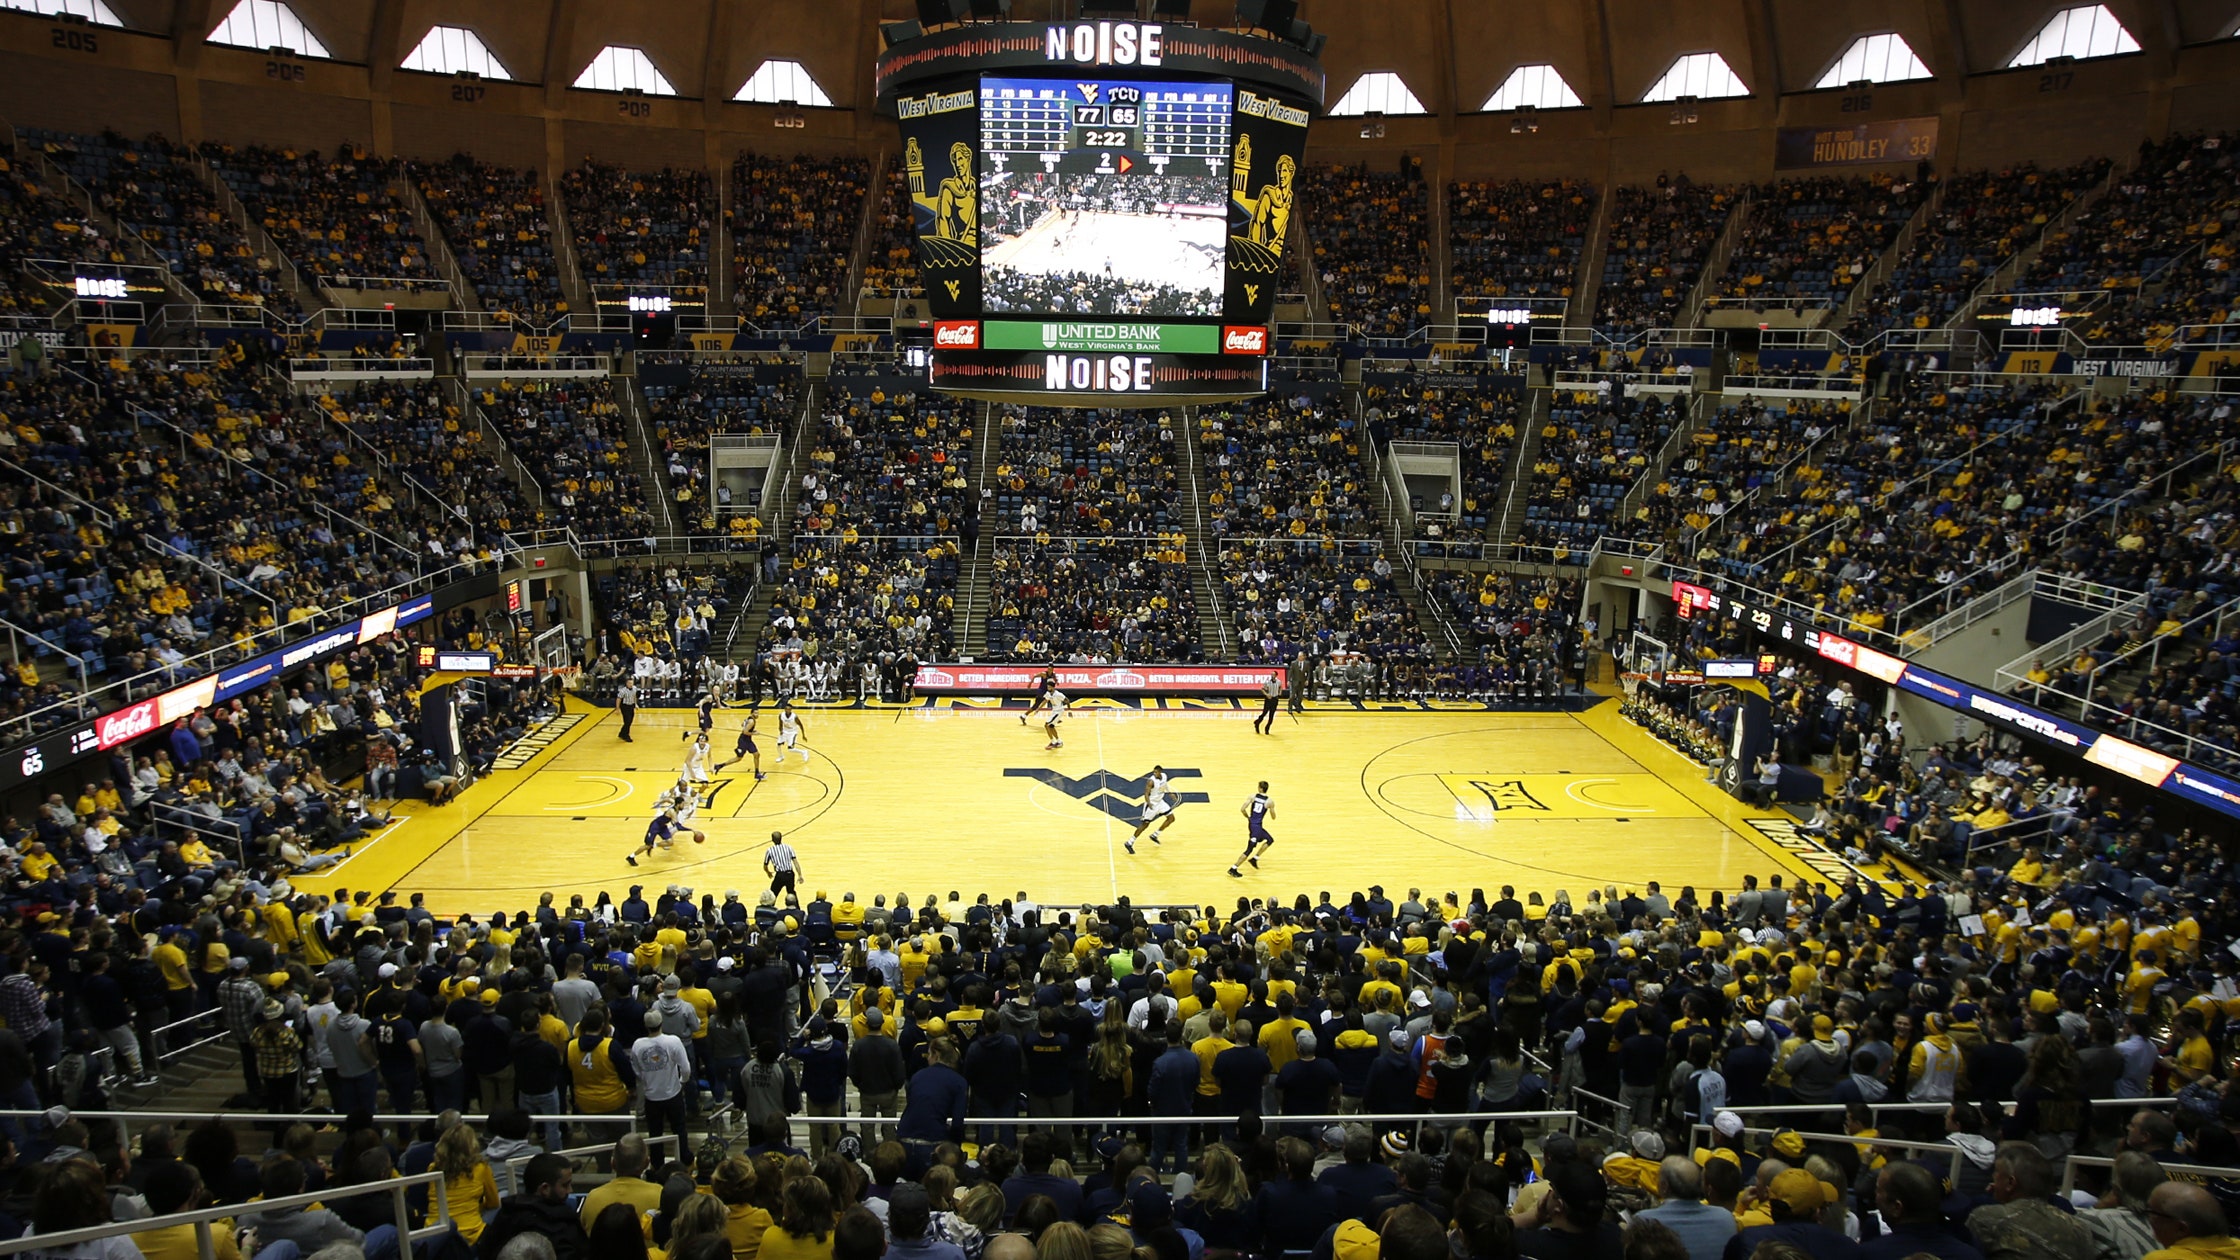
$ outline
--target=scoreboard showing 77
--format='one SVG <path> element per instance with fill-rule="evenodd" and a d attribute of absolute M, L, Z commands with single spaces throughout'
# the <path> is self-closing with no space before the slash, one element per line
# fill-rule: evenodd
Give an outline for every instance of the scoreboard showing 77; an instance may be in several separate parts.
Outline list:
<path fill-rule="evenodd" d="M 1135 80 L 1061 80 L 984 77 L 981 84 L 983 159 L 994 173 L 1021 174 L 1036 170 L 1051 174 L 1140 175 L 1193 178 L 1224 177 L 1229 161 L 1228 143 L 1233 99 L 1231 84 L 1223 82 L 1178 83 Z"/>

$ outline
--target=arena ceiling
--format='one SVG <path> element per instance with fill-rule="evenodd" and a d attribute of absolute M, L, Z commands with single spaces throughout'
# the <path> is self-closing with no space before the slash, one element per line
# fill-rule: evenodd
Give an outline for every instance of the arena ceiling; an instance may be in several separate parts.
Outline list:
<path fill-rule="evenodd" d="M 1317 129 L 1316 149 L 1437 151 L 1446 172 L 1497 166 L 1552 172 L 1579 166 L 1584 145 L 1619 178 L 1666 166 L 1724 164 L 1747 176 L 1768 145 L 1739 142 L 1736 133 L 1857 121 L 1854 116 L 1942 115 L 1948 132 L 1939 161 L 1991 162 L 2129 150 L 2143 135 L 2240 123 L 2240 0 L 2104 0 L 2139 50 L 2079 65 L 2058 91 L 2007 66 L 2053 14 L 2080 0 L 1552 0 L 1300 0 L 1300 15 L 1328 38 L 1324 59 L 1332 103 L 1365 73 L 1395 73 L 1425 108 L 1421 118 L 1391 118 L 1377 135 L 1334 123 Z M 67 60 L 46 45 L 39 18 L 0 17 L 0 109 L 14 123 L 85 128 L 90 122 L 204 138 L 271 142 L 292 124 L 322 147 L 341 137 L 420 156 L 459 146 L 511 161 L 557 160 L 590 152 L 627 160 L 634 142 L 598 131 L 614 125 L 614 102 L 570 86 L 608 45 L 641 49 L 677 94 L 637 121 L 698 134 L 657 139 L 639 158 L 673 162 L 703 148 L 709 161 L 742 147 L 875 149 L 892 131 L 870 108 L 879 23 L 916 16 L 914 0 L 286 0 L 330 56 L 306 71 L 259 69 L 255 53 L 208 42 L 237 0 L 101 0 L 141 38 L 109 40 L 96 59 L 176 84 L 174 106 L 156 86 L 121 77 L 115 123 L 70 106 L 73 80 L 25 59 Z M 401 72 L 398 64 L 438 25 L 471 30 L 516 82 L 491 88 L 483 125 L 441 124 L 412 112 L 442 104 L 439 77 Z M 1861 35 L 1900 35 L 1932 77 L 1879 88 L 1870 103 L 1815 87 Z M 769 59 L 799 63 L 833 102 L 782 134 L 733 94 Z M 1641 98 L 1682 54 L 1718 53 L 1749 92 L 1673 117 Z M 1515 69 L 1547 65 L 1575 91 L 1583 107 L 1543 114 L 1529 134 L 1482 107 Z M 365 103 L 344 110 L 313 104 L 297 119 L 260 77 L 296 73 L 293 87 Z M 1015 19 L 1072 17 L 1080 0 L 1014 0 Z M 1235 0 L 1196 0 L 1193 17 L 1203 25 L 1231 25 Z M 146 122 L 135 111 L 133 90 L 148 99 Z M 4 0 L 10 8 L 62 0 Z"/>

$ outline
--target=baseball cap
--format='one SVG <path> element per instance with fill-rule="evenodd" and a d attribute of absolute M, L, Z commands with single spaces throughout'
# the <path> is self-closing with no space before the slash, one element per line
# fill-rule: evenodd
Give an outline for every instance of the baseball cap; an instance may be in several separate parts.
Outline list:
<path fill-rule="evenodd" d="M 1810 1216 L 1820 1211 L 1827 1202 L 1822 1182 L 1804 1169 L 1790 1169 L 1775 1175 L 1767 1191 L 1771 1197 L 1788 1205 L 1792 1213 L 1802 1216 Z"/>
<path fill-rule="evenodd" d="M 284 971 L 277 971 L 267 974 L 263 979 L 264 984 L 275 989 L 283 987 L 290 983 L 290 975 Z"/>
<path fill-rule="evenodd" d="M 1771 1146 L 1773 1153 L 1786 1159 L 1798 1159 L 1805 1155 L 1805 1143 L 1803 1137 L 1792 1129 L 1782 1129 L 1773 1136 Z"/>
<path fill-rule="evenodd" d="M 1743 1120 L 1738 1114 L 1730 1110 L 1720 1110 L 1714 1114 L 1713 1128 L 1720 1136 L 1732 1138 L 1741 1135 L 1745 1127 Z"/>
<path fill-rule="evenodd" d="M 1660 1136 L 1650 1130 L 1636 1130 L 1630 1135 L 1629 1144 L 1636 1158 L 1652 1161 L 1662 1160 L 1664 1153 L 1664 1143 Z"/>
<path fill-rule="evenodd" d="M 1832 1020 L 1827 1014 L 1821 1014 L 1814 1017 L 1812 1026 L 1815 1036 L 1829 1036 L 1834 1030 L 1834 1025 Z"/>
<path fill-rule="evenodd" d="M 1410 1040 L 1405 1028 L 1393 1028 L 1388 1035 L 1388 1041 L 1392 1048 L 1404 1051 L 1409 1048 Z"/>
<path fill-rule="evenodd" d="M 1431 1006 L 1431 999 L 1425 991 L 1417 990 L 1410 995 L 1410 1004 L 1415 1007 L 1424 1008 Z"/>
<path fill-rule="evenodd" d="M 1172 1217 L 1172 1202 L 1167 1192 L 1154 1178 L 1136 1181 L 1129 1189 L 1126 1198 L 1131 1228 L 1141 1230 L 1158 1227 L 1169 1222 Z"/>
<path fill-rule="evenodd" d="M 1380 1237 L 1371 1226 L 1357 1219 L 1350 1219 L 1338 1225 L 1332 1237 L 1332 1260 L 1378 1260 L 1380 1253 Z"/>
<path fill-rule="evenodd" d="M 1319 1129 L 1317 1136 L 1321 1144 L 1331 1149 L 1342 1148 L 1347 1138 L 1344 1126 L 1340 1124 L 1331 1124 Z"/>
<path fill-rule="evenodd" d="M 1108 1161 L 1116 1159 L 1125 1145 L 1125 1139 L 1117 1134 L 1111 1134 L 1097 1140 L 1094 1144 L 1093 1149 L 1100 1159 Z M 890 1204 L 893 1199 L 890 1194 Z"/>
<path fill-rule="evenodd" d="M 229 961 L 229 967 L 235 971 L 246 970 L 249 965 L 249 960 L 244 956 L 234 956 Z"/>
<path fill-rule="evenodd" d="M 1766 1025 L 1760 1020 L 1749 1020 L 1744 1023 L 1743 1028 L 1746 1039 L 1750 1042 L 1754 1043 L 1763 1041 L 1766 1035 Z"/>
<path fill-rule="evenodd" d="M 377 971 L 378 978 L 386 979 L 395 976 L 399 970 L 396 964 L 384 962 L 378 966 Z"/>
<path fill-rule="evenodd" d="M 718 958 L 716 961 L 716 966 L 719 971 L 727 971 L 732 969 L 735 965 L 735 960 L 731 957 L 727 955 Z"/>

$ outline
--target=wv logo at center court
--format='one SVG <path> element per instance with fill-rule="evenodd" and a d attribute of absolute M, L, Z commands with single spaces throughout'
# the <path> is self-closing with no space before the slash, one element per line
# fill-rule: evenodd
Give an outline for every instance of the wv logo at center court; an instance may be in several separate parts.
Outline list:
<path fill-rule="evenodd" d="M 1150 773 L 1129 779 L 1104 770 L 1076 779 L 1045 767 L 1005 768 L 1003 776 L 1033 779 L 1065 794 L 1112 818 L 1133 823 L 1140 817 L 1142 795 Z M 1210 795 L 1202 792 L 1169 791 L 1170 799 L 1178 804 L 1210 802 Z M 1168 768 L 1166 772 L 1170 780 L 1202 777 L 1200 770 L 1193 768 Z"/>

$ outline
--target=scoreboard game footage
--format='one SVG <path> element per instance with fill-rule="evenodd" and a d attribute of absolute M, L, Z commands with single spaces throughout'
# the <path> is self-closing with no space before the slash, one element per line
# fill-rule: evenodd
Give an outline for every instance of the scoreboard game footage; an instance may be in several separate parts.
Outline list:
<path fill-rule="evenodd" d="M 878 62 L 880 101 L 895 114 L 933 332 L 928 372 L 934 387 L 998 400 L 1109 405 L 1119 393 L 1137 405 L 1247 397 L 1265 391 L 1276 293 L 1292 260 L 1284 258 L 1299 164 L 1322 91 L 1320 64 L 1301 47 L 1251 34 L 1154 23 L 976 23 L 891 46 Z"/>

